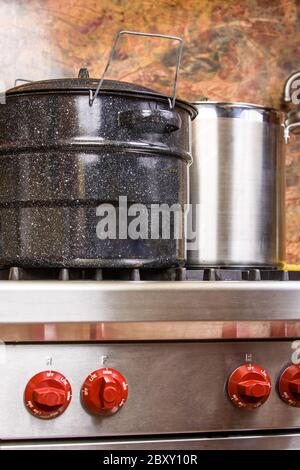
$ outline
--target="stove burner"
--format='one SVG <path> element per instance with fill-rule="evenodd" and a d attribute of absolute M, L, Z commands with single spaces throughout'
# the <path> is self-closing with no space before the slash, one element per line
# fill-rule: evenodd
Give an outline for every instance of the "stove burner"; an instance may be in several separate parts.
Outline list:
<path fill-rule="evenodd" d="M 177 268 L 159 269 L 88 269 L 66 268 L 49 268 L 45 269 L 31 268 L 10 267 L 0 269 L 0 280 L 11 280 L 15 281 L 24 280 L 58 280 L 67 281 L 71 280 L 104 281 L 110 280 L 125 281 L 262 281 L 300 281 L 300 271 L 292 271 L 269 269 L 255 269 L 251 268 L 231 269 L 206 268 L 202 269 Z"/>

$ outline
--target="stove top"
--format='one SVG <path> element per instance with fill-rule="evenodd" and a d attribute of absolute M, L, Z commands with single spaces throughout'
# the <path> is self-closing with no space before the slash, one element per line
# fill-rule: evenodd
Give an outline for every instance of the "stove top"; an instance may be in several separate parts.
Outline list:
<path fill-rule="evenodd" d="M 196 339 L 296 337 L 300 332 L 300 272 L 292 271 L 248 269 L 199 269 L 177 268 L 162 270 L 139 269 L 128 270 L 28 269 L 12 267 L 0 270 L 0 338 L 6 341 L 96 341 L 159 340 Z"/>

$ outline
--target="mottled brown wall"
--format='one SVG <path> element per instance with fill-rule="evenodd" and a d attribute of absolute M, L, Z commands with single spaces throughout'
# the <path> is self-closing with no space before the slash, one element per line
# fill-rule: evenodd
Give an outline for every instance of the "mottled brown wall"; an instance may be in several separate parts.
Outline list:
<path fill-rule="evenodd" d="M 0 14 L 1 78 L 7 87 L 12 86 L 15 78 L 41 79 L 76 75 L 80 66 L 87 66 L 93 76 L 99 76 L 103 68 L 114 33 L 121 29 L 128 29 L 179 35 L 185 38 L 185 46 L 179 90 L 180 96 L 191 100 L 206 96 L 212 99 L 248 101 L 266 105 L 279 106 L 283 82 L 290 73 L 300 68 L 300 2 L 296 0 L 141 0 L 0 0 Z M 136 81 L 168 92 L 174 68 L 175 54 L 174 49 L 161 44 L 154 48 L 144 44 L 129 41 L 124 44 L 111 71 L 114 76 L 131 81 Z M 300 264 L 300 142 L 293 139 L 287 153 L 287 240 L 288 262 Z"/>

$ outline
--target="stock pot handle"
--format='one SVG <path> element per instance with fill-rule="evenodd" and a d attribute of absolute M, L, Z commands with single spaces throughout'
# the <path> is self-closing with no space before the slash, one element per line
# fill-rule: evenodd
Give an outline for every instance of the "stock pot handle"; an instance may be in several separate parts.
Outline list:
<path fill-rule="evenodd" d="M 182 55 L 183 43 L 183 39 L 179 37 L 175 36 L 138 32 L 123 30 L 117 33 L 114 39 L 111 51 L 109 57 L 108 61 L 100 78 L 97 88 L 93 94 L 93 90 L 90 90 L 89 97 L 89 102 L 91 106 L 92 106 L 101 88 L 106 73 L 112 61 L 116 48 L 118 42 L 121 36 L 126 34 L 128 35 L 132 35 L 148 37 L 153 37 L 165 39 L 178 41 L 179 43 L 176 65 L 174 81 L 172 99 L 169 99 L 169 104 L 171 109 L 173 109 L 175 105 L 176 97 L 177 85 L 178 81 L 180 64 Z"/>
<path fill-rule="evenodd" d="M 292 102 L 292 96 L 291 89 L 297 79 L 300 79 L 300 71 L 296 72 L 295 72 L 289 76 L 285 83 L 284 90 L 284 101 L 285 103 L 289 103 Z M 296 84 L 300 85 L 300 80 L 296 82 L 298 83 Z"/>
<path fill-rule="evenodd" d="M 150 133 L 157 133 L 161 134 L 166 133 L 170 133 L 179 130 L 181 126 L 181 118 L 179 114 L 171 110 L 154 110 L 146 109 L 144 110 L 132 110 L 120 111 L 118 114 L 118 122 L 119 126 L 133 128 L 141 132 Z"/>
<path fill-rule="evenodd" d="M 292 90 L 293 87 L 299 96 L 300 94 L 300 71 L 297 71 L 289 76 L 285 83 L 284 90 L 284 94 L 283 98 L 285 103 L 289 103 L 296 104 L 300 105 L 300 99 L 296 95 L 297 102 L 295 102 Z M 289 140 L 290 132 L 294 132 L 298 133 L 300 125 L 300 106 L 299 111 L 295 113 L 295 109 L 290 110 L 287 114 L 284 125 L 284 139 L 287 144 Z"/>

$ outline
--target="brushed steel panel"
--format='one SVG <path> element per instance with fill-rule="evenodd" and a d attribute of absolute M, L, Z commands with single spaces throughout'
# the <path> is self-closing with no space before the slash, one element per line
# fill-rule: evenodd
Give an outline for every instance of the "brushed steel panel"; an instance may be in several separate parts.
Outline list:
<path fill-rule="evenodd" d="M 300 409 L 289 407 L 281 401 L 276 392 L 276 381 L 282 367 L 289 363 L 293 352 L 290 341 L 267 342 L 218 342 L 101 344 L 69 344 L 67 348 L 63 344 L 7 345 L 6 359 L 0 366 L 2 385 L 0 392 L 0 439 L 29 439 L 86 437 L 104 437 L 134 435 L 182 433 L 195 433 L 213 431 L 242 431 L 260 429 L 291 429 L 300 427 Z M 52 368 L 66 375 L 73 387 L 73 398 L 66 412 L 58 418 L 50 421 L 42 421 L 30 415 L 23 405 L 23 390 L 29 378 L 40 370 L 48 369 L 49 357 L 52 357 Z M 129 397 L 124 407 L 114 416 L 104 418 L 91 416 L 82 408 L 79 398 L 80 386 L 89 372 L 101 367 L 105 358 L 105 365 L 121 370 L 129 382 Z M 270 373 L 273 385 L 273 389 L 269 400 L 259 409 L 250 411 L 236 409 L 228 399 L 225 391 L 227 378 L 236 367 L 245 361 L 246 356 L 252 355 L 252 361 L 259 363 Z"/>
<path fill-rule="evenodd" d="M 195 281 L 175 282 L 145 282 L 107 281 L 103 282 L 73 281 L 64 282 L 60 281 L 1 281 L 0 286 L 0 324 L 28 324 L 67 323 L 80 322 L 84 323 L 113 322 L 184 321 L 235 321 L 300 320 L 300 281 L 235 281 L 199 282 Z"/>

